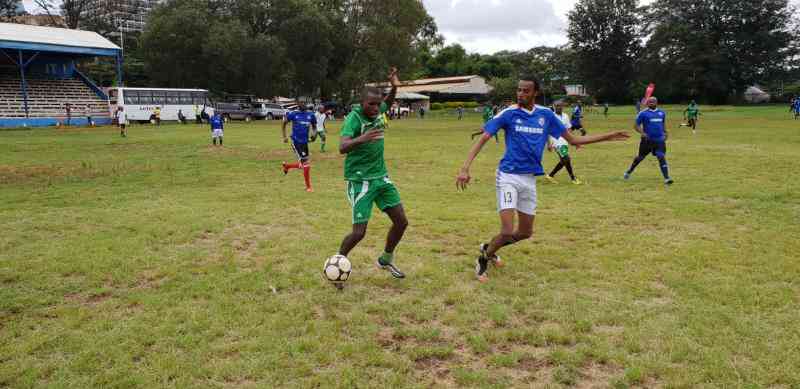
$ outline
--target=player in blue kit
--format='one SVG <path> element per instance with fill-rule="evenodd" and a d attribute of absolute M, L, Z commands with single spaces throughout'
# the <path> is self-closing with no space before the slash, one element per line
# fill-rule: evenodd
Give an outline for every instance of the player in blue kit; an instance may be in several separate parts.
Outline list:
<path fill-rule="evenodd" d="M 518 104 L 508 107 L 484 125 L 484 133 L 470 151 L 458 175 L 456 183 L 458 189 L 465 190 L 471 179 L 469 170 L 473 161 L 488 140 L 502 129 L 505 131 L 506 150 L 496 174 L 497 205 L 501 223 L 501 232 L 492 238 L 490 242 L 481 244 L 476 266 L 476 274 L 480 282 L 487 281 L 488 263 L 492 263 L 498 267 L 503 264 L 496 254 L 503 247 L 530 238 L 533 233 L 533 227 L 537 203 L 536 176 L 545 175 L 541 163 L 544 149 L 550 136 L 555 138 L 564 137 L 571 145 L 582 145 L 604 141 L 623 140 L 629 137 L 627 133 L 620 131 L 590 136 L 576 136 L 567 131 L 563 123 L 551 110 L 534 104 L 535 99 L 540 90 L 540 83 L 533 77 L 521 77 L 518 84 L 517 97 Z M 517 228 L 514 227 L 515 214 L 518 219 Z"/>
<path fill-rule="evenodd" d="M 794 99 L 791 110 L 793 111 L 794 115 L 794 119 L 797 120 L 800 116 L 800 97 L 798 97 Z"/>
<path fill-rule="evenodd" d="M 658 101 L 656 97 L 650 97 L 647 101 L 648 109 L 642 111 L 638 114 L 634 128 L 635 131 L 641 134 L 641 139 L 638 153 L 629 169 L 624 174 L 624 179 L 628 180 L 635 169 L 646 157 L 649 153 L 657 157 L 664 180 L 666 185 L 671 185 L 675 182 L 669 177 L 668 165 L 665 157 L 666 153 L 666 142 L 668 135 L 666 128 L 666 113 L 662 110 L 658 108 Z"/>
<path fill-rule="evenodd" d="M 571 131 L 580 131 L 582 135 L 586 136 L 586 131 L 582 123 L 583 114 L 583 110 L 579 101 L 575 106 L 573 110 L 573 114 L 571 120 Z"/>
<path fill-rule="evenodd" d="M 212 141 L 213 145 L 217 145 L 217 142 L 219 142 L 219 146 L 223 146 L 223 140 L 224 120 L 219 112 L 215 112 L 215 114 L 209 119 L 209 123 L 211 128 L 212 136 Z"/>
<path fill-rule="evenodd" d="M 282 126 L 283 143 L 289 143 L 286 133 L 286 127 L 288 122 L 292 122 L 292 132 L 291 137 L 293 149 L 297 156 L 298 162 L 290 164 L 283 162 L 282 167 L 284 174 L 288 174 L 291 169 L 298 169 L 302 168 L 307 192 L 314 192 L 311 186 L 310 171 L 310 166 L 308 144 L 310 133 L 309 128 L 316 134 L 316 116 L 311 112 L 306 110 L 305 104 L 299 104 L 299 110 L 290 112 L 286 116 Z"/>

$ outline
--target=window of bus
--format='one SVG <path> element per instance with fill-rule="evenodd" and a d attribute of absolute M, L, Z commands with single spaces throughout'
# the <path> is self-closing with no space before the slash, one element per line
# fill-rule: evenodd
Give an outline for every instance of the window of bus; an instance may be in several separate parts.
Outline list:
<path fill-rule="evenodd" d="M 193 103 L 191 92 L 179 92 L 179 96 L 180 104 L 185 105 L 192 105 Z"/>
<path fill-rule="evenodd" d="M 163 105 L 166 103 L 166 99 L 165 92 L 163 91 L 153 91 L 153 103 L 156 105 Z"/>
<path fill-rule="evenodd" d="M 202 105 L 200 106 L 207 105 L 207 103 L 205 93 L 201 92 L 192 92 L 193 102 L 196 105 Z"/>
<path fill-rule="evenodd" d="M 129 104 L 133 105 L 140 104 L 140 97 L 138 91 L 132 90 L 126 90 L 123 92 L 124 100 L 125 104 Z"/>
<path fill-rule="evenodd" d="M 166 95 L 166 103 L 170 105 L 178 105 L 180 102 L 180 92 L 172 91 L 168 91 Z"/>
<path fill-rule="evenodd" d="M 139 104 L 144 105 L 148 105 L 153 104 L 153 97 L 151 92 L 149 91 L 145 91 L 141 90 L 143 91 L 138 91 L 139 97 Z M 124 92 L 127 94 L 128 92 L 129 91 Z"/>

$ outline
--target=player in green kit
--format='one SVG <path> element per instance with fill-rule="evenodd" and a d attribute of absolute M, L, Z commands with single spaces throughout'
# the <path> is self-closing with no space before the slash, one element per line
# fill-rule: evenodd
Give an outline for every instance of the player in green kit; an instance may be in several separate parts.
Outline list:
<path fill-rule="evenodd" d="M 482 115 L 484 124 L 486 123 L 494 117 L 494 111 L 491 105 L 486 105 L 484 108 Z M 473 139 L 473 141 L 476 136 L 484 134 L 482 129 L 472 134 L 471 135 L 471 139 Z M 494 136 L 496 143 L 499 143 L 499 139 L 497 134 Z"/>
<path fill-rule="evenodd" d="M 693 99 L 685 111 L 685 116 L 688 122 L 688 126 L 692 128 L 694 134 L 696 131 L 696 127 L 697 121 L 699 114 L 699 107 Z"/>
<path fill-rule="evenodd" d="M 398 191 L 388 176 L 384 156 L 384 130 L 386 126 L 384 115 L 394 101 L 399 81 L 396 68 L 391 68 L 389 76 L 392 91 L 383 99 L 381 88 L 365 87 L 361 96 L 361 104 L 353 107 L 353 111 L 347 116 L 341 130 L 340 153 L 347 154 L 344 165 L 344 174 L 347 185 L 347 196 L 352 208 L 352 232 L 342 240 L 339 254 L 345 256 L 364 238 L 374 203 L 382 211 L 388 215 L 392 222 L 392 226 L 388 234 L 384 251 L 377 261 L 379 267 L 390 272 L 393 277 L 400 279 L 406 276 L 393 264 L 394 250 L 402 238 L 408 224 Z"/>

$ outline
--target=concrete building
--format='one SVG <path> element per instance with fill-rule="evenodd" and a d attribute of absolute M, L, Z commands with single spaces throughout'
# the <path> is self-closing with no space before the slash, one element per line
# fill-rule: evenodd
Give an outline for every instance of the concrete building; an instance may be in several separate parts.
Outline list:
<path fill-rule="evenodd" d="M 149 12 L 161 1 L 159 0 L 90 0 L 82 13 L 83 19 L 104 19 L 110 24 L 125 32 L 140 32 L 144 30 Z"/>
<path fill-rule="evenodd" d="M 573 84 L 569 85 L 565 85 L 565 89 L 568 96 L 574 96 L 585 97 L 589 95 L 586 90 L 585 86 L 580 84 Z"/>

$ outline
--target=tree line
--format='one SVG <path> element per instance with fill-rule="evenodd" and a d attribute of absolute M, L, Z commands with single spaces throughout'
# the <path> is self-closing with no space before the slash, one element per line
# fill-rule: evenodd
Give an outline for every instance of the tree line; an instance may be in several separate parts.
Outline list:
<path fill-rule="evenodd" d="M 638 0 L 579 0 L 568 16 L 567 35 L 570 43 L 556 47 L 539 46 L 523 52 L 502 51 L 489 55 L 469 53 L 458 44 L 444 46 L 435 22 L 418 0 L 166 0 L 152 11 L 143 34 L 125 34 L 125 72 L 128 85 L 207 88 L 218 93 L 247 93 L 263 96 L 307 96 L 350 101 L 354 90 L 367 81 L 379 79 L 390 65 L 401 68 L 405 79 L 476 74 L 486 77 L 495 88 L 494 99 L 513 97 L 515 79 L 522 73 L 538 75 L 549 97 L 558 97 L 568 84 L 582 84 L 600 102 L 627 103 L 640 96 L 648 83 L 656 83 L 658 96 L 667 101 L 695 100 L 711 103 L 729 102 L 741 98 L 746 88 L 756 84 L 775 91 L 800 92 L 800 17 L 788 0 L 658 0 L 643 7 Z M 91 18 L 82 12 L 91 0 L 34 0 L 51 15 L 57 8 L 70 28 L 92 29 L 110 37 L 117 27 L 112 20 Z M 87 65 L 91 74 L 103 83 L 112 83 L 114 71 L 110 63 L 94 63 Z M 11 1 L 0 0 L 0 14 L 9 12 Z"/>
<path fill-rule="evenodd" d="M 416 68 L 421 54 L 442 43 L 434 21 L 418 0 L 169 0 L 152 12 L 146 29 L 140 38 L 141 56 L 148 74 L 154 84 L 169 86 L 190 86 L 207 87 L 215 91 L 246 93 L 264 96 L 310 96 L 350 100 L 350 94 L 367 80 L 381 79 L 391 64 L 405 70 Z"/>

